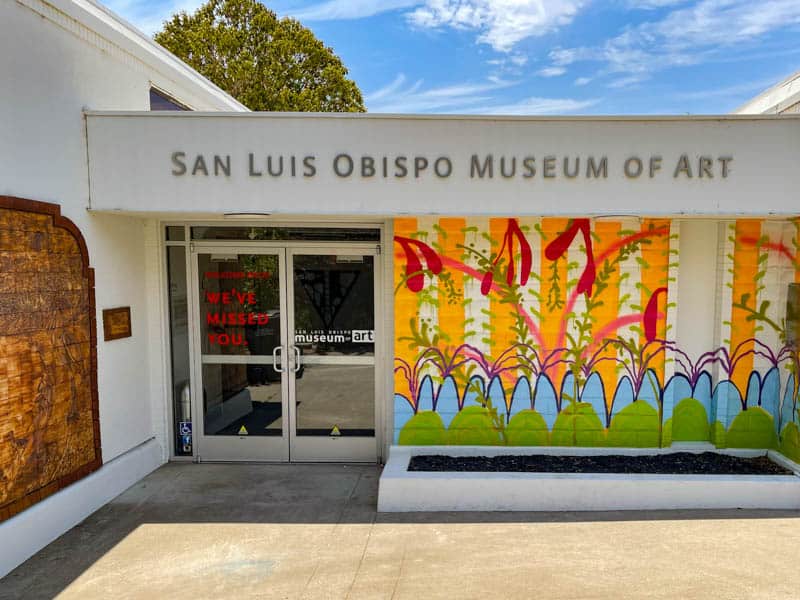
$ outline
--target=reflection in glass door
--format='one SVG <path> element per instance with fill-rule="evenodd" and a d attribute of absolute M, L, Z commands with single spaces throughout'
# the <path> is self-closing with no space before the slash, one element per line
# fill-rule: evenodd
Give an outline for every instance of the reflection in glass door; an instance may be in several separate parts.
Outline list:
<path fill-rule="evenodd" d="M 290 379 L 290 435 L 292 460 L 352 460 L 375 461 L 377 452 L 375 434 L 375 253 L 341 247 L 328 249 L 290 249 L 289 256 L 291 280 L 289 291 L 289 326 L 296 377 Z"/>
<path fill-rule="evenodd" d="M 197 455 L 201 460 L 308 461 L 373 461 L 377 460 L 375 391 L 376 299 L 376 248 L 366 245 L 253 248 L 210 245 L 193 249 L 196 292 L 194 307 L 195 384 L 194 417 Z"/>
<path fill-rule="evenodd" d="M 205 460 L 288 460 L 288 436 L 286 431 L 287 399 L 285 343 L 285 313 L 286 301 L 282 275 L 284 271 L 285 252 L 281 250 L 260 252 L 221 248 L 196 251 L 196 280 L 198 287 L 196 318 L 196 347 L 200 349 L 198 367 L 202 393 L 195 403 L 198 443 L 198 451 Z"/>

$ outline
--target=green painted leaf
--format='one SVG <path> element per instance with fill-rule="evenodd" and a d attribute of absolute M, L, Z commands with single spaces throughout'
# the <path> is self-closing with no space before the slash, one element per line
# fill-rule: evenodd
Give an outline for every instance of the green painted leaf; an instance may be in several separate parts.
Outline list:
<path fill-rule="evenodd" d="M 741 412 L 735 417 L 725 436 L 727 447 L 734 448 L 759 448 L 774 449 L 778 447 L 778 442 L 772 416 L 760 407 L 748 407 L 748 409 Z"/>
<path fill-rule="evenodd" d="M 461 410 L 453 419 L 447 430 L 447 444 L 452 445 L 502 445 L 503 441 L 501 435 L 495 430 L 490 412 L 485 408 L 478 406 L 470 406 Z"/>
<path fill-rule="evenodd" d="M 702 404 L 697 400 L 693 398 L 684 398 L 674 407 L 672 421 L 672 439 L 676 441 L 709 441 L 711 435 L 707 412 Z"/>
<path fill-rule="evenodd" d="M 622 410 L 612 419 L 607 438 L 609 446 L 620 447 L 659 447 L 659 420 L 658 411 L 647 402 L 642 400 L 638 400 L 629 405 Z"/>
<path fill-rule="evenodd" d="M 440 416 L 436 413 L 432 411 L 420 411 L 409 420 L 404 426 L 400 432 L 398 442 L 401 445 L 443 445 L 447 443 L 446 431 Z"/>

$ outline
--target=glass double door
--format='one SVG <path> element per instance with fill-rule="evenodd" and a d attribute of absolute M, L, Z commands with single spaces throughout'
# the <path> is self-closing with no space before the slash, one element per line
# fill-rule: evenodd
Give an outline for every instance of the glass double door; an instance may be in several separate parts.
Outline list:
<path fill-rule="evenodd" d="M 196 449 L 199 460 L 238 461 L 374 461 L 378 458 L 375 432 L 376 360 L 376 247 L 259 247 L 194 247 L 193 252 L 194 278 L 196 293 L 194 305 L 195 357 L 193 387 Z"/>

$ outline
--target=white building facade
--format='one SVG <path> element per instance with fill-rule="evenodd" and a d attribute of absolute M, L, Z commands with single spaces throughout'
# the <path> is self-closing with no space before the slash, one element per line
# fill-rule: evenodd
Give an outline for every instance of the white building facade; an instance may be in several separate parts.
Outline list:
<path fill-rule="evenodd" d="M 89 214 L 85 109 L 150 110 L 151 90 L 197 110 L 245 111 L 245 107 L 118 18 L 91 1 L 25 0 L 0 5 L 0 69 L 4 82 L 0 105 L 0 195 L 54 204 L 82 233 L 96 278 L 108 284 L 96 288 L 96 307 L 130 306 L 135 329 L 132 337 L 112 343 L 97 342 L 99 422 L 103 467 L 89 477 L 0 523 L 0 573 L 6 572 L 170 457 L 164 439 L 166 423 L 162 403 L 166 386 L 163 347 L 151 347 L 148 338 L 162 335 L 158 296 L 161 253 L 156 221 L 149 219 Z M 5 475 L 23 458 L 10 456 L 11 432 L 19 439 L 27 438 L 27 428 L 3 410 L 2 440 Z M 2 507 L 35 491 L 42 481 L 35 477 L 21 488 L 5 489 Z M 8 215 L 3 228 L 9 231 Z"/>
<path fill-rule="evenodd" d="M 0 116 L 0 271 L 5 287 L 0 305 L 0 342 L 6 366 L 0 389 L 0 539 L 0 574 L 7 571 L 167 460 L 186 461 L 383 461 L 391 445 L 670 447 L 675 442 L 778 450 L 797 461 L 800 456 L 797 371 L 800 240 L 797 199 L 800 119 L 793 117 L 536 118 L 254 114 L 100 6 L 86 0 L 25 0 L 2 5 L 1 70 L 6 80 Z M 148 112 L 169 106 L 193 111 Z"/>

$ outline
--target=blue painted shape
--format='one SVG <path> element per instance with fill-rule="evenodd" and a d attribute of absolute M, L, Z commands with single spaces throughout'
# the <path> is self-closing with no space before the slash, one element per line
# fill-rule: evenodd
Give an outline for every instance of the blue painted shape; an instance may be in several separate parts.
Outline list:
<path fill-rule="evenodd" d="M 406 399 L 405 397 L 399 394 L 394 394 L 394 443 L 397 444 L 399 437 L 399 432 L 408 421 L 413 417 L 414 413 L 413 407 L 411 405 Z"/>
<path fill-rule="evenodd" d="M 776 434 L 780 432 L 780 377 L 778 369 L 773 366 L 766 374 L 761 382 L 760 397 L 760 404 L 773 418 Z"/>
<path fill-rule="evenodd" d="M 663 396 L 663 421 L 665 422 L 672 417 L 674 407 L 683 399 L 692 397 L 692 390 L 691 385 L 687 377 L 680 373 L 672 376 L 667 383 L 664 389 Z"/>
<path fill-rule="evenodd" d="M 512 392 L 511 401 L 511 409 L 509 413 L 510 418 L 522 410 L 531 409 L 533 408 L 530 382 L 526 376 L 523 376 L 518 379 Z"/>
<path fill-rule="evenodd" d="M 720 421 L 726 429 L 728 428 L 735 417 L 741 412 L 742 406 L 741 396 L 736 386 L 729 380 L 723 380 L 717 384 L 712 397 L 712 404 L 715 411 L 715 416 L 716 420 Z"/>
<path fill-rule="evenodd" d="M 462 409 L 469 406 L 482 405 L 478 398 L 482 399 L 486 391 L 485 382 L 480 376 L 472 376 L 462 394 L 461 407 Z"/>
<path fill-rule="evenodd" d="M 652 369 L 648 369 L 644 377 L 639 394 L 639 400 L 643 400 L 647 402 L 657 411 L 659 410 L 659 404 L 661 393 L 661 388 L 657 373 Z"/>
<path fill-rule="evenodd" d="M 592 372 L 587 380 L 581 397 L 581 401 L 591 404 L 601 421 L 607 426 L 607 413 L 604 387 L 600 375 L 596 372 Z"/>
<path fill-rule="evenodd" d="M 575 379 L 571 372 L 567 372 L 562 379 L 559 398 L 560 402 L 559 404 L 561 411 L 565 408 L 573 401 L 577 401 L 580 394 L 580 390 L 577 390 L 577 395 L 575 388 Z"/>
<path fill-rule="evenodd" d="M 630 380 L 627 376 L 623 376 L 618 382 L 616 390 L 615 390 L 611 413 L 612 418 L 633 402 L 633 388 Z"/>
<path fill-rule="evenodd" d="M 552 429 L 558 413 L 555 390 L 549 377 L 545 374 L 541 374 L 537 378 L 534 393 L 534 409 L 542 415 L 549 429 Z"/>
<path fill-rule="evenodd" d="M 760 374 L 756 371 L 752 371 L 748 379 L 748 382 L 746 394 L 746 403 L 747 407 L 761 406 L 760 398 L 761 382 Z"/>
<path fill-rule="evenodd" d="M 433 411 L 434 395 L 434 390 L 433 383 L 430 376 L 428 374 L 422 379 L 418 393 L 418 398 L 417 411 Z"/>
<path fill-rule="evenodd" d="M 445 428 L 449 427 L 450 423 L 459 410 L 459 396 L 457 386 L 452 376 L 447 376 L 440 387 L 436 399 L 436 411 L 443 421 Z"/>
<path fill-rule="evenodd" d="M 781 424 L 780 422 L 781 432 L 785 425 L 791 422 L 797 422 L 798 417 L 794 403 L 792 398 L 794 385 L 794 375 L 790 374 L 786 383 L 781 410 Z"/>
<path fill-rule="evenodd" d="M 709 418 L 709 423 L 712 423 L 714 415 L 711 409 L 712 399 L 712 379 L 710 373 L 703 371 L 698 377 L 693 390 L 692 396 L 703 405 Z"/>
<path fill-rule="evenodd" d="M 505 419 L 507 412 L 505 392 L 500 377 L 495 376 L 490 382 L 488 389 L 488 397 L 491 401 L 493 406 L 499 415 Z"/>

